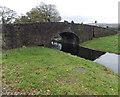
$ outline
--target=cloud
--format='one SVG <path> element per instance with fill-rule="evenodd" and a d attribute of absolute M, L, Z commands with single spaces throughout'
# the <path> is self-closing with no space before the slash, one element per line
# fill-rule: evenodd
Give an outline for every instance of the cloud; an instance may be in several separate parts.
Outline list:
<path fill-rule="evenodd" d="M 72 19 L 79 22 L 80 21 L 86 22 L 86 21 L 90 22 L 88 21 L 93 21 L 97 19 L 100 22 L 109 22 L 114 23 L 118 21 L 118 1 L 120 0 L 0 0 L 0 4 L 10 8 L 16 11 L 20 15 L 21 13 L 24 14 L 28 11 L 30 11 L 30 10 L 41 2 L 44 2 L 48 4 L 52 4 L 56 5 L 58 10 L 60 13 L 60 14 L 63 18 L 64 19 L 68 19 L 68 20 Z"/>
<path fill-rule="evenodd" d="M 62 19 L 63 22 L 65 20 L 69 22 L 74 21 L 76 23 L 83 23 L 81 22 L 86 23 L 90 23 L 96 20 L 94 20 L 94 19 L 86 17 L 78 16 L 63 16 Z"/>

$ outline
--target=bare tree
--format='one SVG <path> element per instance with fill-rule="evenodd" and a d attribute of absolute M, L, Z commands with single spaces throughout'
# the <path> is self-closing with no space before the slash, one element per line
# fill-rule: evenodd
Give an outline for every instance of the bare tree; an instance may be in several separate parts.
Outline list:
<path fill-rule="evenodd" d="M 0 6 L 0 22 L 4 24 L 11 23 L 14 21 L 17 16 L 17 13 L 9 8 L 8 8 L 4 6 Z"/>

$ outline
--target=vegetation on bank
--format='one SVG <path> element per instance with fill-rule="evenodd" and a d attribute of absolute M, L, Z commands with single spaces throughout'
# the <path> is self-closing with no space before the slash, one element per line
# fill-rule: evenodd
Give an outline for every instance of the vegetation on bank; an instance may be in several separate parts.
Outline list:
<path fill-rule="evenodd" d="M 47 95 L 118 95 L 118 75 L 108 68 L 100 64 L 75 56 L 59 51 L 47 48 L 41 47 L 27 47 L 5 51 L 3 55 L 3 65 L 2 63 L 3 69 L 3 76 L 2 74 L 3 81 L 3 92 L 7 91 L 8 95 L 9 93 L 14 94 L 23 94 L 23 95 L 27 94 L 29 95 L 33 94 L 38 95 L 38 94 Z"/>
<path fill-rule="evenodd" d="M 57 37 L 55 38 L 54 39 L 54 40 L 59 41 L 63 40 L 62 39 L 61 37 Z"/>
<path fill-rule="evenodd" d="M 82 44 L 80 45 L 82 46 L 89 47 L 87 48 L 95 49 L 108 52 L 116 53 L 120 53 L 120 48 L 118 48 L 119 43 L 118 45 L 118 39 L 120 36 L 118 33 L 117 35 L 115 35 L 104 37 L 99 38 L 95 39 L 85 42 Z"/>

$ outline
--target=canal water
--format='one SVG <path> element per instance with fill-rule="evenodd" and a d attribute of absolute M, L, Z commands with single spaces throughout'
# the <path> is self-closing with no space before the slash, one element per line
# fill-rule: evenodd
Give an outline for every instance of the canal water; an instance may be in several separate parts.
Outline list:
<path fill-rule="evenodd" d="M 120 55 L 112 53 L 105 52 L 93 50 L 83 47 L 82 47 L 78 45 L 69 44 L 61 43 L 53 42 L 52 40 L 51 44 L 53 45 L 53 48 L 60 50 L 64 52 L 71 53 L 72 55 L 76 55 L 83 58 L 90 60 L 93 60 L 91 61 L 99 63 L 111 69 L 115 72 L 118 73 L 118 59 L 120 56 Z"/>

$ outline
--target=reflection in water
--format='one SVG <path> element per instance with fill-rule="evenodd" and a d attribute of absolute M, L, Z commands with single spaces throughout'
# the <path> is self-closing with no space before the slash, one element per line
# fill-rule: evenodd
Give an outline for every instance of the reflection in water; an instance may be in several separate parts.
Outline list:
<path fill-rule="evenodd" d="M 106 52 L 102 52 L 93 50 L 87 48 L 81 47 L 78 45 L 64 44 L 62 44 L 62 47 L 61 51 L 67 52 L 73 54 L 71 55 L 76 55 L 86 59 L 92 60 L 93 61 L 94 60 L 105 53 Z"/>
<path fill-rule="evenodd" d="M 51 44 L 54 45 L 54 48 L 60 50 L 61 50 L 62 46 L 62 44 L 61 43 L 53 42 L 52 40 Z"/>
<path fill-rule="evenodd" d="M 118 57 L 120 57 L 120 55 L 119 55 L 112 53 L 105 53 L 105 54 L 99 57 L 99 58 L 93 61 L 104 65 L 107 67 L 108 67 L 114 71 L 118 73 Z"/>
<path fill-rule="evenodd" d="M 106 52 L 97 51 L 82 47 L 81 47 L 78 45 L 71 44 L 59 43 L 55 42 L 51 42 L 52 45 L 54 45 L 54 48 L 65 52 L 70 53 L 73 55 L 76 55 L 83 58 L 88 59 L 93 61 L 94 60 L 105 53 Z"/>
<path fill-rule="evenodd" d="M 118 73 L 118 56 L 120 56 L 120 55 L 118 55 L 116 54 L 103 52 L 89 49 L 87 48 L 81 47 L 78 45 L 69 44 L 61 43 L 53 42 L 52 40 L 51 44 L 54 45 L 54 49 L 55 48 L 62 51 L 69 53 L 73 54 L 71 55 L 76 55 L 83 58 L 94 61 L 95 62 L 102 64 L 107 67 L 108 67 L 117 73 Z"/>

